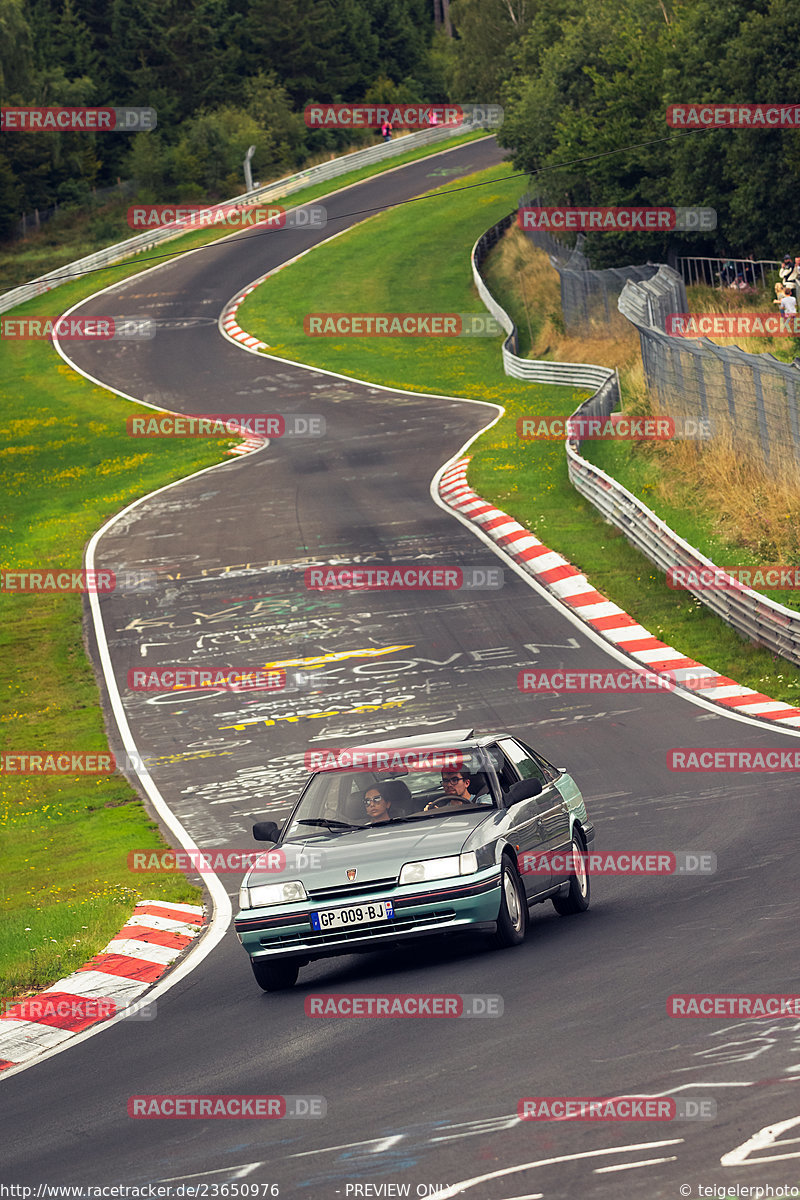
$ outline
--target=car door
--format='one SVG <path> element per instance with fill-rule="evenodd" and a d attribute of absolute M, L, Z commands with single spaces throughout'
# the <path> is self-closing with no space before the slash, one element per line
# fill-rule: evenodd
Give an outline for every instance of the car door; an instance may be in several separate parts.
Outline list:
<path fill-rule="evenodd" d="M 535 778 L 542 784 L 542 792 L 528 803 L 534 806 L 540 826 L 541 850 L 550 855 L 564 851 L 569 844 L 569 814 L 555 782 L 555 773 L 545 765 L 531 749 L 513 738 L 499 739 L 500 748 L 507 760 L 511 762 L 521 778 Z M 548 877 L 538 874 L 530 877 L 535 886 L 533 891 L 539 891 L 564 878 L 565 872 L 558 871 Z"/>
<path fill-rule="evenodd" d="M 547 782 L 550 791 L 545 790 L 540 797 L 540 805 L 547 805 L 547 810 L 542 812 L 548 851 L 556 856 L 557 863 L 564 867 L 554 873 L 552 879 L 553 884 L 565 881 L 571 874 L 571 860 L 570 856 L 571 836 L 569 806 L 565 800 L 562 789 L 558 781 L 567 778 L 522 740 L 514 739 L 535 764 Z"/>
<path fill-rule="evenodd" d="M 529 897 L 550 887 L 550 873 L 533 872 L 530 868 L 533 859 L 542 855 L 546 847 L 543 821 L 538 796 L 522 800 L 509 808 L 510 825 L 507 836 L 517 850 L 517 857 L 526 893 Z M 518 764 L 522 756 L 511 746 L 506 750 L 507 739 L 500 739 L 497 745 L 489 748 L 489 753 L 494 765 L 501 788 L 505 793 L 515 783 L 530 777 L 541 779 L 539 774 L 527 771 L 523 774 Z"/>

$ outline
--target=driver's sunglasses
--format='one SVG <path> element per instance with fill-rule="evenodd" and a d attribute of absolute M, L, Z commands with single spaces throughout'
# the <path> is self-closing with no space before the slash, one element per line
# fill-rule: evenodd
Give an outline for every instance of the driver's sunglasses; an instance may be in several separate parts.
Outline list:
<path fill-rule="evenodd" d="M 382 801 L 384 797 L 378 796 L 373 797 L 365 798 L 364 802 L 365 806 L 368 806 Z"/>

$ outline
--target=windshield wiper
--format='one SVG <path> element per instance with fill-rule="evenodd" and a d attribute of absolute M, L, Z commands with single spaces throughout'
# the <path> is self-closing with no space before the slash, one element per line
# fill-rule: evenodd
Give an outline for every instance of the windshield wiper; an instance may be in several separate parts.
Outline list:
<path fill-rule="evenodd" d="M 330 819 L 304 819 L 296 821 L 296 824 L 300 824 L 314 826 L 320 826 L 331 829 L 337 829 L 354 830 L 362 827 Z"/>

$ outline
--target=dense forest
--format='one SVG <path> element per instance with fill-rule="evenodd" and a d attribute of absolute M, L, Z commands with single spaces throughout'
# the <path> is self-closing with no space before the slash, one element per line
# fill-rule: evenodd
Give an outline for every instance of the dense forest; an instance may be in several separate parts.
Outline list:
<path fill-rule="evenodd" d="M 22 212 L 57 203 L 84 204 L 94 188 L 133 179 L 139 197 L 165 201 L 225 197 L 243 190 L 241 164 L 248 146 L 255 143 L 254 176 L 264 181 L 295 170 L 308 156 L 353 143 L 352 132 L 307 129 L 301 112 L 309 101 L 409 101 L 500 102 L 507 116 L 498 136 L 518 169 L 533 174 L 530 191 L 545 203 L 705 206 L 718 210 L 718 231 L 696 247 L 711 252 L 800 253 L 800 130 L 675 132 L 666 125 L 665 108 L 672 103 L 751 101 L 791 103 L 800 96 L 800 24 L 793 6 L 782 0 L 594 0 L 350 0 L 4 0 L 0 0 L 0 87 L 4 105 L 148 106 L 158 110 L 158 128 L 150 133 L 4 133 L 0 150 L 0 237 L 7 236 Z M 595 260 L 612 262 L 618 253 L 615 235 L 595 235 Z M 656 250 L 646 235 L 624 241 L 627 260 Z"/>

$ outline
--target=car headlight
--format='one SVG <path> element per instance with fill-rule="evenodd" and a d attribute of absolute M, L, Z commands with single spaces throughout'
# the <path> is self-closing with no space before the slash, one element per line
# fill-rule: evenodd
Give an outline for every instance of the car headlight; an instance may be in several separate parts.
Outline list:
<path fill-rule="evenodd" d="M 399 878 L 399 885 L 414 883 L 427 882 L 463 875 L 468 875 L 477 872 L 477 856 L 475 852 L 468 852 L 459 855 L 420 861 L 405 864 L 401 870 Z"/>
<path fill-rule="evenodd" d="M 253 887 L 241 886 L 239 890 L 239 903 L 240 909 L 252 908 L 304 901 L 308 898 L 303 884 L 297 881 L 276 884 L 258 885 Z"/>

